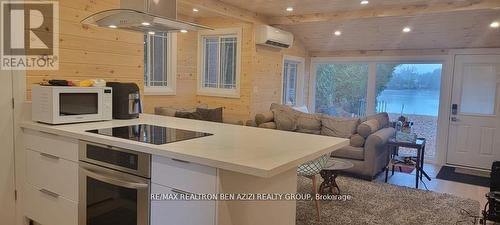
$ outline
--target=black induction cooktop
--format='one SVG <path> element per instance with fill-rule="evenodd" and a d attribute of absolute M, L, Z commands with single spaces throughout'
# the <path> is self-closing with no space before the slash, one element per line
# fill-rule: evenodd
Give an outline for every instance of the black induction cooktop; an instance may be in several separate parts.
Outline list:
<path fill-rule="evenodd" d="M 144 124 L 137 125 L 117 127 L 89 130 L 87 132 L 130 140 L 146 143 L 158 145 L 181 141 L 209 136 L 213 134 L 180 129 Z"/>

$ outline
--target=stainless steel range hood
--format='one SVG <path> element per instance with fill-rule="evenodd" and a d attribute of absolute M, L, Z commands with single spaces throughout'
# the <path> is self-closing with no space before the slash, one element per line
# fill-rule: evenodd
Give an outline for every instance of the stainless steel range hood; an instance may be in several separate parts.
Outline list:
<path fill-rule="evenodd" d="M 122 29 L 148 33 L 153 33 L 160 34 L 168 32 L 177 32 L 182 30 L 193 31 L 207 29 L 212 29 L 205 26 L 183 21 L 177 20 L 177 4 L 176 0 L 121 0 L 119 9 L 112 9 L 103 11 L 93 14 L 81 21 L 82 24 L 92 25 L 102 27 L 106 27 L 116 29 Z"/>

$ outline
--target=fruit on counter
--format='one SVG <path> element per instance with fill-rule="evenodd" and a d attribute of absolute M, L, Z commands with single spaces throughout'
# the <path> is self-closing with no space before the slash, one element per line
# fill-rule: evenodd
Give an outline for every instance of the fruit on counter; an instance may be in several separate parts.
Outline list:
<path fill-rule="evenodd" d="M 69 81 L 71 80 L 63 80 L 54 79 L 50 80 L 42 80 L 44 81 L 38 83 L 39 85 L 46 86 L 68 86 L 89 87 L 105 87 L 106 85 L 106 81 L 102 79 L 90 79 L 81 81 L 77 80 Z"/>
<path fill-rule="evenodd" d="M 92 80 L 82 80 L 84 81 L 80 81 L 78 84 L 79 87 L 92 87 L 94 83 L 94 81 Z"/>

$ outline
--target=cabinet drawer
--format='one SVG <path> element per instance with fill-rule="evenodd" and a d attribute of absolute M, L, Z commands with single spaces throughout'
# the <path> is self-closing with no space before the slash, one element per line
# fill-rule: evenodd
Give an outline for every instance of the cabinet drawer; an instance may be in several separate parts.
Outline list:
<path fill-rule="evenodd" d="M 47 133 L 26 129 L 24 131 L 24 139 L 26 148 L 56 156 L 65 159 L 77 162 L 78 160 L 78 140 Z"/>
<path fill-rule="evenodd" d="M 216 168 L 201 165 L 193 163 L 179 161 L 165 157 L 153 156 L 152 159 L 152 182 L 158 184 L 194 193 L 216 193 L 217 177 L 217 172 Z"/>
<path fill-rule="evenodd" d="M 56 193 L 73 201 L 78 202 L 78 164 L 74 162 L 48 155 L 32 150 L 26 150 L 26 178 L 28 182 L 36 186 L 50 191 Z"/>
<path fill-rule="evenodd" d="M 164 200 L 157 201 L 151 200 L 151 224 L 155 225 L 160 224 L 202 225 L 214 225 L 216 216 L 216 201 L 186 201 Z M 160 194 L 173 195 L 178 194 L 173 191 L 173 188 L 166 187 L 152 183 L 151 190 L 151 194 Z"/>
<path fill-rule="evenodd" d="M 23 196 L 24 202 L 24 215 L 30 219 L 35 221 L 40 224 L 45 225 L 78 225 L 78 204 L 63 197 L 57 196 L 45 191 L 41 188 L 36 187 L 26 183 L 24 190 Z"/>

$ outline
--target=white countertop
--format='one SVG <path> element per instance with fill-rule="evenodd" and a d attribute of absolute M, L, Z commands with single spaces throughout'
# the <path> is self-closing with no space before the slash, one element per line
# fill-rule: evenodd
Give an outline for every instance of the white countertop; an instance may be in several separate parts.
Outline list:
<path fill-rule="evenodd" d="M 118 120 L 62 125 L 48 125 L 30 121 L 23 122 L 21 127 L 92 142 L 105 144 L 146 153 L 178 159 L 222 169 L 262 177 L 271 177 L 298 166 L 303 163 L 350 144 L 348 139 L 275 130 L 209 122 L 145 114 L 141 114 L 140 119 L 124 120 Z M 148 124 L 204 132 L 214 134 L 210 136 L 161 145 L 155 145 L 85 132 L 87 130 L 132 125 L 136 124 Z"/>

